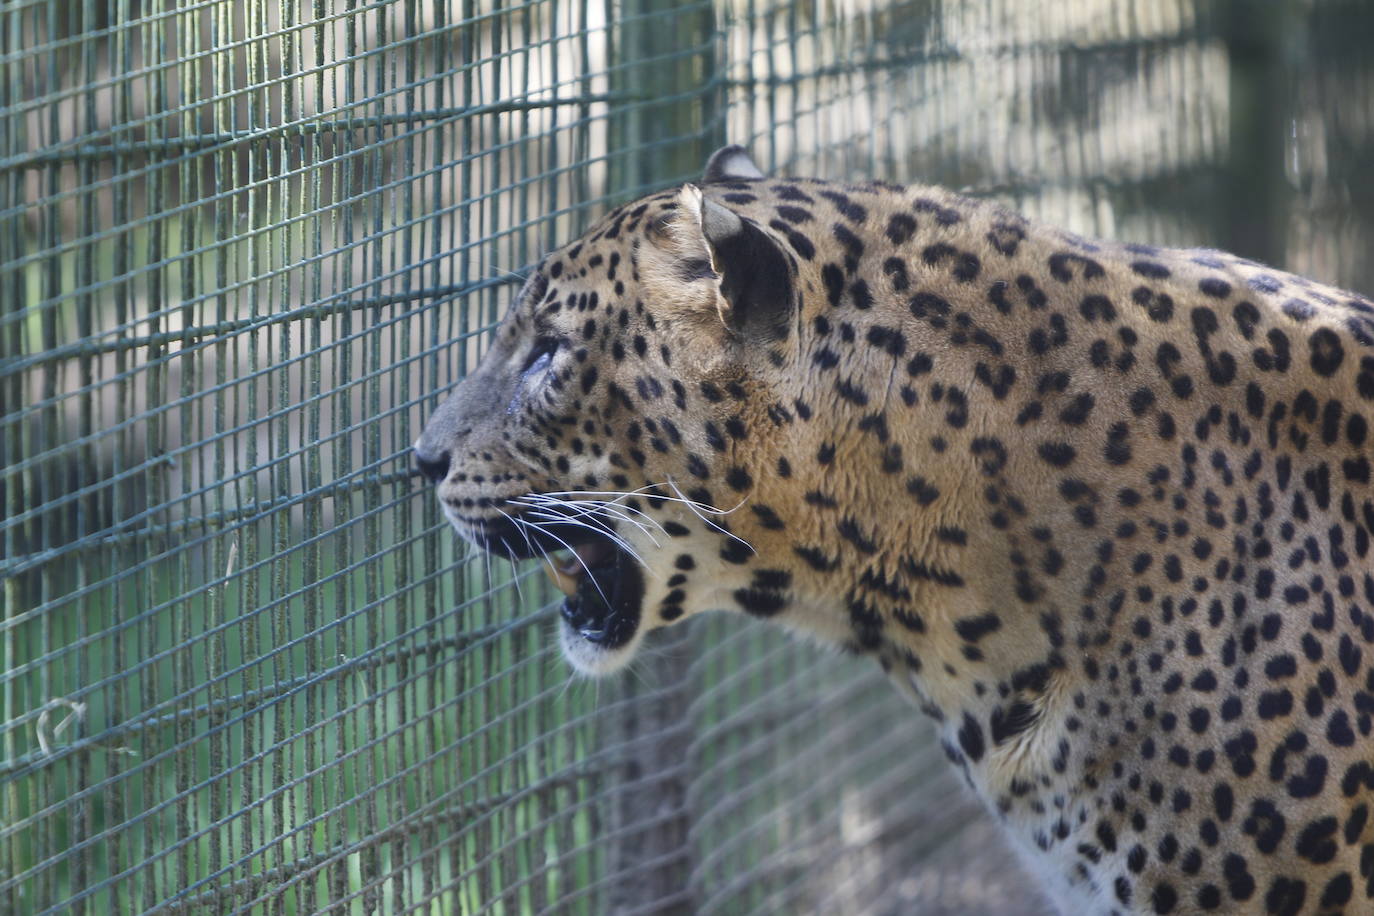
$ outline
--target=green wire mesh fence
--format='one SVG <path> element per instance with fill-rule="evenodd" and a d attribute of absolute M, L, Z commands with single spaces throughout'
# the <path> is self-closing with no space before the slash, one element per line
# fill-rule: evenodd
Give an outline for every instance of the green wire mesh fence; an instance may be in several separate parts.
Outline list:
<path fill-rule="evenodd" d="M 0 912 L 39 913 L 1025 912 L 1032 907 L 989 826 L 944 770 L 927 729 L 866 666 L 823 655 L 738 619 L 703 620 L 660 635 L 646 660 L 614 683 L 572 680 L 551 646 L 552 601 L 538 571 L 472 557 L 454 542 L 406 457 L 425 415 L 475 360 L 530 261 L 624 198 L 694 176 L 710 150 L 729 138 L 781 172 L 939 182 L 987 194 L 1085 233 L 1177 244 L 1218 244 L 1350 287 L 1374 290 L 1374 61 L 1366 52 L 1374 10 L 1358 0 L 1256 3 L 1194 0 L 865 0 L 578 3 L 548 0 L 0 0 Z"/>

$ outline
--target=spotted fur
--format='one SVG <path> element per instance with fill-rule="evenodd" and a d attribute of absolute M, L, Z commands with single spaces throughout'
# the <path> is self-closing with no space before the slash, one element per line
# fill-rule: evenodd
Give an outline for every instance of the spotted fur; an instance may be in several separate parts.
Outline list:
<path fill-rule="evenodd" d="M 433 418 L 416 448 L 457 528 L 485 547 L 517 555 L 539 520 L 511 523 L 529 494 L 557 494 L 562 510 L 598 498 L 595 521 L 634 551 L 640 583 L 608 599 L 594 639 L 566 623 L 561 641 L 573 665 L 596 674 L 625 664 L 649 630 L 719 607 L 771 619 L 873 659 L 934 719 L 948 757 L 997 816 L 1064 913 L 1374 913 L 1374 559 L 1369 416 L 1374 407 L 1374 305 L 1367 299 L 1219 252 L 1090 241 L 936 188 L 764 178 L 738 147 L 714 157 L 705 182 L 628 204 L 541 263 L 500 327 L 490 354 Z"/>

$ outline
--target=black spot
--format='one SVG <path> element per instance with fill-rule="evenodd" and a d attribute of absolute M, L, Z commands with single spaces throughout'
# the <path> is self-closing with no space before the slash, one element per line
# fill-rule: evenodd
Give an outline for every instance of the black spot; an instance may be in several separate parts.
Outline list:
<path fill-rule="evenodd" d="M 793 548 L 795 554 L 801 558 L 813 569 L 820 572 L 828 572 L 838 566 L 838 559 L 831 557 L 818 548 L 798 546 Z"/>
<path fill-rule="evenodd" d="M 866 282 L 860 279 L 855 281 L 850 287 L 850 295 L 855 308 L 862 310 L 867 310 L 872 308 L 874 301 L 872 295 Z"/>
<path fill-rule="evenodd" d="M 580 380 L 581 389 L 584 394 L 590 393 L 598 378 L 598 371 L 595 366 L 591 366 L 583 371 Z"/>
<path fill-rule="evenodd" d="M 1231 853 L 1226 856 L 1223 865 L 1223 873 L 1228 885 L 1228 892 L 1235 901 L 1242 902 L 1247 900 L 1253 895 L 1255 888 L 1254 878 L 1249 874 L 1246 861 L 1241 855 Z"/>
<path fill-rule="evenodd" d="M 961 618 L 955 622 L 954 627 L 959 636 L 966 641 L 975 643 L 985 636 L 999 629 L 1002 623 L 999 618 L 993 611 L 978 616 Z"/>
<path fill-rule="evenodd" d="M 905 262 L 899 258 L 891 257 L 884 261 L 882 268 L 884 273 L 890 277 L 894 291 L 903 292 L 909 287 L 910 281 Z"/>
<path fill-rule="evenodd" d="M 1077 426 L 1082 425 L 1090 415 L 1094 406 L 1095 400 L 1092 394 L 1085 392 L 1076 396 L 1069 406 L 1063 409 L 1059 415 L 1060 421 L 1066 424 Z"/>
<path fill-rule="evenodd" d="M 858 406 L 866 406 L 869 401 L 867 393 L 850 379 L 840 379 L 835 382 L 835 390 L 842 398 Z"/>
<path fill-rule="evenodd" d="M 1250 803 L 1250 816 L 1245 818 L 1245 822 L 1242 826 L 1246 836 L 1253 838 L 1256 849 L 1269 856 L 1278 848 L 1283 839 L 1283 833 L 1287 828 L 1287 824 L 1277 807 L 1265 797 Z"/>
<path fill-rule="evenodd" d="M 979 459 L 980 469 L 985 476 L 994 477 L 1005 467 L 1008 457 L 1007 449 L 1001 441 L 992 437 L 979 437 L 971 443 L 970 450 L 974 457 Z"/>
<path fill-rule="evenodd" d="M 884 624 L 882 617 L 873 607 L 857 597 L 849 602 L 849 612 L 851 628 L 860 647 L 871 652 L 882 645 L 882 632 Z"/>
<path fill-rule="evenodd" d="M 916 222 L 914 218 L 906 214 L 899 213 L 893 215 L 890 219 L 886 231 L 887 237 L 895 244 L 901 244 L 909 240 L 916 229 Z"/>
<path fill-rule="evenodd" d="M 1177 902 L 1177 892 L 1168 882 L 1160 882 L 1155 887 L 1152 896 L 1152 904 L 1156 913 L 1165 914 L 1172 912 Z"/>
<path fill-rule="evenodd" d="M 752 504 L 751 509 L 760 525 L 767 530 L 782 530 L 787 526 L 771 507 L 764 504 Z"/>
<path fill-rule="evenodd" d="M 906 348 L 906 339 L 900 330 L 879 325 L 869 327 L 867 334 L 867 340 L 873 346 L 885 351 L 894 358 L 898 358 L 904 355 Z"/>
<path fill-rule="evenodd" d="M 1103 454 L 1106 461 L 1113 465 L 1119 466 L 1129 463 L 1132 457 L 1132 452 L 1129 442 L 1129 427 L 1125 422 L 1113 423 L 1109 429 L 1107 442 L 1104 447 Z"/>
<path fill-rule="evenodd" d="M 826 264 L 822 270 L 822 277 L 826 290 L 829 303 L 832 307 L 837 307 L 840 302 L 844 288 L 844 275 L 842 269 L 836 264 Z"/>
<path fill-rule="evenodd" d="M 1278 876 L 1274 879 L 1265 898 L 1267 912 L 1281 916 L 1298 916 L 1304 902 L 1306 891 L 1305 881 Z"/>
<path fill-rule="evenodd" d="M 959 743 L 965 754 L 972 762 L 978 762 L 983 756 L 985 749 L 985 740 L 981 725 L 968 713 L 964 713 L 963 723 L 958 733 Z"/>
<path fill-rule="evenodd" d="M 832 201 L 841 214 L 853 222 L 860 223 L 866 219 L 867 213 L 866 209 L 842 193 L 833 191 L 820 191 L 819 195 Z"/>
<path fill-rule="evenodd" d="M 1320 328 L 1309 337 L 1310 361 L 1313 371 L 1324 377 L 1329 377 L 1335 374 L 1343 361 L 1344 355 L 1342 344 L 1335 332 L 1327 328 Z"/>
<path fill-rule="evenodd" d="M 1080 313 L 1085 320 L 1090 322 L 1099 321 L 1113 321 L 1116 315 L 1115 309 L 1110 300 L 1104 295 L 1094 294 L 1085 297 L 1080 303 L 1079 309 Z"/>
<path fill-rule="evenodd" d="M 742 467 L 735 466 L 729 469 L 726 476 L 726 482 L 733 489 L 741 492 L 749 489 L 753 483 L 752 479 L 748 472 Z"/>
<path fill-rule="evenodd" d="M 921 477 L 917 476 L 909 479 L 906 485 L 907 491 L 916 498 L 919 505 L 927 506 L 934 502 L 939 496 L 940 492 L 936 486 Z"/>
<path fill-rule="evenodd" d="M 997 222 L 986 235 L 987 240 L 997 251 L 1005 256 L 1010 257 L 1016 253 L 1020 243 L 1026 236 L 1025 230 L 1019 226 L 1004 222 Z"/>
<path fill-rule="evenodd" d="M 1200 291 L 1209 296 L 1214 298 L 1223 299 L 1229 296 L 1231 291 L 1231 287 L 1229 283 L 1218 278 L 1203 278 L 1198 285 Z"/>
<path fill-rule="evenodd" d="M 1293 707 L 1293 700 L 1291 692 L 1286 689 L 1276 691 L 1266 691 L 1261 694 L 1257 709 L 1258 713 L 1262 719 L 1268 720 L 1289 715 Z"/>
<path fill-rule="evenodd" d="M 773 187 L 778 196 L 782 199 L 807 203 L 814 203 L 814 199 L 799 188 L 794 185 L 785 183 L 779 183 L 773 186 Z"/>
<path fill-rule="evenodd" d="M 788 600 L 785 595 L 778 591 L 750 587 L 737 589 L 732 593 L 737 604 L 747 613 L 755 616 L 766 617 L 772 616 L 783 610 L 788 605 Z"/>
<path fill-rule="evenodd" d="M 815 258 L 815 246 L 807 236 L 781 220 L 774 220 L 769 223 L 770 228 L 774 229 L 785 235 L 789 244 L 798 255 L 808 262 Z"/>
<path fill-rule="evenodd" d="M 959 223 L 962 218 L 958 211 L 952 208 L 944 206 L 929 198 L 919 198 L 914 203 L 914 209 L 919 213 L 931 213 L 935 215 L 936 221 L 940 226 L 949 226 Z"/>
<path fill-rule="evenodd" d="M 922 250 L 921 256 L 924 263 L 930 266 L 937 266 L 946 261 L 952 261 L 951 272 L 956 279 L 962 282 L 971 282 L 977 278 L 981 269 L 981 263 L 977 256 L 970 252 L 962 252 L 947 243 L 935 243 Z"/>
<path fill-rule="evenodd" d="M 1157 294 L 1144 285 L 1134 289 L 1131 295 L 1132 301 L 1137 305 L 1145 309 L 1148 316 L 1152 320 L 1159 323 L 1169 322 L 1173 316 L 1174 306 L 1172 298 L 1166 294 L 1162 293 Z"/>
<path fill-rule="evenodd" d="M 1057 468 L 1064 468 L 1071 464 L 1076 456 L 1076 452 L 1072 446 L 1063 442 L 1043 442 L 1038 449 L 1038 453 L 1041 459 Z"/>
<path fill-rule="evenodd" d="M 909 308 L 914 317 L 927 320 L 939 327 L 943 326 L 942 322 L 951 313 L 951 305 L 947 300 L 933 293 L 923 291 L 916 294 L 909 302 Z"/>
<path fill-rule="evenodd" d="M 1316 864 L 1324 864 L 1333 860 L 1337 853 L 1336 837 L 1339 827 L 1336 817 L 1326 816 L 1315 820 L 1305 826 L 1296 840 L 1295 847 L 1299 856 Z"/>
<path fill-rule="evenodd" d="M 1114 829 L 1105 821 L 1099 821 L 1096 828 L 1095 833 L 1097 839 L 1102 848 L 1109 852 L 1114 852 L 1117 847 L 1117 841 Z"/>
<path fill-rule="evenodd" d="M 1137 275 L 1151 279 L 1163 279 L 1171 276 L 1171 271 L 1164 265 L 1157 262 L 1139 260 L 1131 263 L 1131 268 Z"/>
<path fill-rule="evenodd" d="M 1349 902 L 1353 894 L 1353 887 L 1352 880 L 1348 872 L 1342 872 L 1330 880 L 1323 891 L 1320 904 L 1324 908 L 1342 907 Z"/>
<path fill-rule="evenodd" d="M 1328 765 L 1325 757 L 1314 755 L 1307 758 L 1303 771 L 1290 777 L 1287 783 L 1287 788 L 1291 796 L 1295 798 L 1310 798 L 1319 795 L 1323 789 L 1328 771 Z"/>
<path fill-rule="evenodd" d="M 862 530 L 858 522 L 853 518 L 847 516 L 838 522 L 836 528 L 841 537 L 855 546 L 860 552 L 870 555 L 877 552 L 877 545 L 874 539 Z"/>
<path fill-rule="evenodd" d="M 831 230 L 832 234 L 844 247 L 849 254 L 845 264 L 852 272 L 857 266 L 857 259 L 862 257 L 865 247 L 862 241 L 844 225 L 838 223 L 833 225 Z"/>
<path fill-rule="evenodd" d="M 1350 725 L 1349 718 L 1345 710 L 1336 710 L 1328 721 L 1326 734 L 1328 740 L 1334 745 L 1340 747 L 1348 747 L 1353 746 L 1356 740 L 1356 736 Z"/>
<path fill-rule="evenodd" d="M 1084 280 L 1093 279 L 1104 276 L 1105 272 L 1100 263 L 1094 260 L 1081 255 L 1070 253 L 1057 253 L 1049 257 L 1048 264 L 1051 275 L 1057 280 L 1066 283 L 1074 278 L 1074 266 L 1078 267 Z"/>

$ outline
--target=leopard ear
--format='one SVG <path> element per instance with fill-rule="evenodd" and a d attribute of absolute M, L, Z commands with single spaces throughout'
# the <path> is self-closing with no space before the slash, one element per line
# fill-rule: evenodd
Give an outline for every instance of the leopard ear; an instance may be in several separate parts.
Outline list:
<path fill-rule="evenodd" d="M 680 190 L 675 211 L 663 227 L 666 247 L 676 258 L 678 284 L 686 283 L 704 295 L 690 297 L 702 303 L 710 302 L 725 327 L 751 341 L 775 342 L 787 338 L 796 304 L 792 265 L 776 241 L 753 221 L 706 197 L 698 187 L 688 184 Z"/>
<path fill-rule="evenodd" d="M 721 148 L 711 155 L 705 167 L 704 182 L 708 184 L 713 182 L 761 179 L 765 177 L 743 146 L 733 144 Z"/>

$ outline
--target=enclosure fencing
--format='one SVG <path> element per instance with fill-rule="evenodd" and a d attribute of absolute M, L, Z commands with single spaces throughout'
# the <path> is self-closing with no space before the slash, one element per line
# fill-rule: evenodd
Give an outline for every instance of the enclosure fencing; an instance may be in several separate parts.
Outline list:
<path fill-rule="evenodd" d="M 1374 291 L 1374 7 L 1359 0 L 896 0 L 666 2 L 662 0 L 0 0 L 0 913 L 1009 913 L 1033 907 L 987 820 L 958 789 L 926 727 L 867 665 L 824 654 L 737 618 L 704 619 L 659 634 L 632 671 L 608 683 L 573 678 L 553 648 L 554 598 L 536 569 L 469 555 L 447 528 L 406 454 L 425 418 L 474 362 L 532 261 L 620 201 L 695 176 L 712 148 L 731 140 L 778 173 L 936 182 L 985 194 L 1085 233 L 1164 243 L 1223 245 L 1343 285 Z"/>

